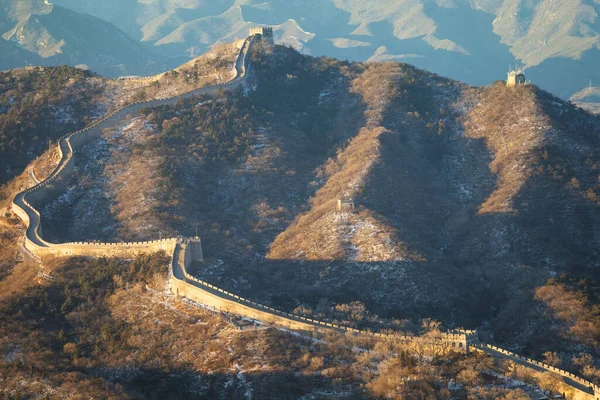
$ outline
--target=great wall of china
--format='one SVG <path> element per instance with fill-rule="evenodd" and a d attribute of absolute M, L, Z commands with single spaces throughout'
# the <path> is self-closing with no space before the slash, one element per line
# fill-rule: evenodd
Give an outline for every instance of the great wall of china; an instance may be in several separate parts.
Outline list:
<path fill-rule="evenodd" d="M 177 295 L 207 306 L 213 309 L 247 318 L 270 323 L 289 329 L 312 332 L 331 331 L 356 336 L 361 335 L 378 339 L 391 339 L 410 342 L 424 338 L 358 330 L 354 328 L 283 312 L 241 297 L 198 279 L 187 273 L 191 262 L 203 260 L 200 238 L 173 238 L 143 242 L 101 243 L 79 242 L 54 244 L 43 239 L 40 212 L 35 208 L 57 196 L 64 190 L 75 169 L 73 154 L 75 150 L 99 138 L 105 128 L 113 127 L 125 121 L 128 116 L 146 108 L 174 104 L 181 99 L 212 93 L 218 90 L 235 88 L 244 82 L 248 61 L 247 56 L 257 36 L 252 35 L 244 41 L 235 63 L 235 76 L 227 83 L 197 89 L 171 98 L 133 103 L 118 110 L 82 130 L 68 134 L 59 139 L 58 146 L 60 160 L 54 171 L 45 179 L 32 187 L 17 194 L 13 200 L 12 210 L 26 225 L 24 244 L 25 250 L 40 259 L 46 256 L 90 256 L 129 257 L 141 252 L 153 252 L 162 250 L 171 255 L 170 275 L 171 289 Z M 462 352 L 477 351 L 484 352 L 494 357 L 506 359 L 537 371 L 554 373 L 564 378 L 564 382 L 573 389 L 573 399 L 590 400 L 600 400 L 600 387 L 571 373 L 480 341 L 476 331 L 454 330 L 444 333 L 440 339 L 424 339 L 430 343 L 453 348 Z M 49 280 L 53 277 L 44 273 Z"/>

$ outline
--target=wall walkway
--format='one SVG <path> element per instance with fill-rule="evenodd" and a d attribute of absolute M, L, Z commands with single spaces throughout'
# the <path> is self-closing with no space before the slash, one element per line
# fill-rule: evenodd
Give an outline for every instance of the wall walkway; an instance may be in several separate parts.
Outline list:
<path fill-rule="evenodd" d="M 245 41 L 236 60 L 236 76 L 228 83 L 197 89 L 172 98 L 134 103 L 116 111 L 86 128 L 62 137 L 58 143 L 60 162 L 48 178 L 29 189 L 18 193 L 13 200 L 12 209 L 24 222 L 27 227 L 24 243 L 25 249 L 37 257 L 49 255 L 60 256 L 100 256 L 129 257 L 137 253 L 163 250 L 172 255 L 170 273 L 173 292 L 181 296 L 219 310 L 244 317 L 276 324 L 290 329 L 313 332 L 322 331 L 332 331 L 353 335 L 365 335 L 380 339 L 389 338 L 408 342 L 422 338 L 364 331 L 353 328 L 283 312 L 241 297 L 191 276 L 187 271 L 191 261 L 202 257 L 199 239 L 185 240 L 174 238 L 155 241 L 120 243 L 101 243 L 79 242 L 56 244 L 43 240 L 40 213 L 36 208 L 52 199 L 65 190 L 66 184 L 74 172 L 73 152 L 78 148 L 100 137 L 104 129 L 120 124 L 130 115 L 146 108 L 173 104 L 182 99 L 203 94 L 210 94 L 217 90 L 236 88 L 246 78 L 247 55 L 256 37 L 252 36 Z M 497 347 L 474 340 L 474 331 L 458 331 L 445 334 L 443 339 L 428 342 L 443 345 L 464 343 L 463 351 L 475 349 L 499 358 L 509 359 L 535 370 L 552 372 L 562 376 L 577 394 L 577 399 L 600 399 L 600 387 L 570 373 Z"/>
<path fill-rule="evenodd" d="M 288 313 L 260 304 L 227 291 L 192 276 L 187 271 L 191 260 L 184 255 L 189 245 L 186 241 L 181 241 L 176 245 L 172 260 L 172 291 L 177 295 L 222 311 L 248 318 L 272 323 L 289 329 L 312 332 L 323 332 L 330 331 L 355 336 L 360 335 L 377 339 L 391 339 L 409 342 L 418 341 L 424 343 L 448 347 L 458 342 L 464 343 L 464 347 L 454 349 L 467 352 L 471 350 L 484 352 L 496 358 L 508 359 L 539 372 L 551 372 L 563 377 L 565 383 L 573 389 L 575 400 L 600 400 L 600 387 L 571 373 L 492 345 L 480 342 L 476 331 L 468 331 L 458 330 L 446 332 L 441 339 L 432 339 L 366 331 Z"/>
<path fill-rule="evenodd" d="M 100 137 L 104 129 L 115 126 L 126 120 L 127 116 L 136 113 L 145 108 L 174 104 L 179 100 L 203 94 L 209 94 L 221 89 L 233 89 L 243 82 L 246 76 L 247 55 L 256 37 L 252 36 L 246 39 L 238 55 L 235 65 L 236 76 L 230 81 L 226 83 L 197 89 L 172 98 L 145 101 L 133 103 L 118 110 L 82 130 L 68 134 L 59 139 L 58 145 L 60 160 L 54 171 L 43 181 L 29 189 L 18 193 L 13 200 L 12 207 L 13 212 L 21 218 L 27 227 L 26 232 L 25 247 L 34 254 L 39 257 L 50 255 L 57 256 L 89 255 L 93 256 L 98 255 L 127 256 L 140 251 L 155 251 L 159 249 L 163 249 L 170 252 L 174 250 L 175 239 L 169 239 L 162 241 L 126 243 L 72 243 L 54 244 L 43 239 L 42 227 L 40 214 L 37 207 L 53 199 L 65 190 L 67 182 L 73 174 L 75 168 L 73 154 L 76 149 L 81 147 Z"/>

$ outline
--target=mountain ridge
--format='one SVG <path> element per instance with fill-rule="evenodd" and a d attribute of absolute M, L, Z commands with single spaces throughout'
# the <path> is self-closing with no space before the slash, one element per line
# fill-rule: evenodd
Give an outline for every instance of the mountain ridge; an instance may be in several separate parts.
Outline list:
<path fill-rule="evenodd" d="M 220 4 L 196 1 L 181 3 L 158 0 L 143 4 L 127 5 L 127 14 L 135 16 L 135 24 L 112 11 L 99 9 L 90 1 L 56 0 L 60 4 L 110 20 L 136 38 L 135 32 L 143 31 L 144 38 L 160 52 L 180 54 L 195 47 L 202 52 L 211 44 L 222 40 L 244 23 L 275 26 L 293 18 L 303 30 L 312 32 L 315 36 L 294 39 L 293 35 L 280 30 L 281 41 L 302 49 L 303 53 L 362 61 L 373 58 L 397 59 L 418 56 L 412 60 L 419 67 L 475 85 L 485 85 L 504 76 L 507 66 L 519 63 L 527 67 L 532 80 L 560 97 L 567 98 L 585 86 L 588 79 L 600 79 L 592 65 L 600 56 L 600 31 L 598 27 L 598 5 L 588 0 L 576 0 L 567 4 L 546 0 L 534 2 L 514 2 L 510 0 L 473 1 L 453 0 L 403 0 L 394 2 L 353 0 L 348 2 L 329 0 L 298 3 L 275 0 L 264 2 L 241 0 Z M 184 25 L 190 27 L 202 22 L 202 34 L 183 37 L 174 33 Z M 237 14 L 236 18 L 228 21 L 218 17 L 228 13 Z M 167 24 L 155 24 L 160 18 L 171 22 Z M 178 45 L 166 44 L 178 36 Z M 211 43 L 206 43 L 208 36 L 217 36 Z"/>
<path fill-rule="evenodd" d="M 523 332 L 520 324 L 499 324 L 515 305 L 534 303 L 533 293 L 555 275 L 578 275 L 583 269 L 596 282 L 598 217 L 597 147 L 600 124 L 597 118 L 531 85 L 508 89 L 502 82 L 485 88 L 471 87 L 401 63 L 364 64 L 304 56 L 288 48 L 259 46 L 253 56 L 248 88 L 208 99 L 202 98 L 147 111 L 141 118 L 104 134 L 103 139 L 79 154 L 77 176 L 84 177 L 57 202 L 40 210 L 52 240 L 94 240 L 97 234 L 137 241 L 159 230 L 165 235 L 192 234 L 197 224 L 207 260 L 196 272 L 201 279 L 271 306 L 290 311 L 298 307 L 320 314 L 320 304 L 341 304 L 358 301 L 387 318 L 432 315 L 450 325 L 478 326 L 499 338 L 520 337 L 519 347 L 537 355 L 552 347 L 551 340 L 528 341 L 535 332 Z M 107 227 L 101 233 L 64 221 L 87 209 L 94 209 L 94 225 Z M 336 200 L 352 197 L 356 212 L 339 212 Z M 576 337 L 561 342 L 564 349 L 579 345 Z M 565 327 L 558 323 L 552 338 L 562 337 Z M 131 182 L 129 176 L 144 176 L 142 185 Z M 102 150 L 110 142 L 113 151 Z"/>
<path fill-rule="evenodd" d="M 206 257 L 204 263 L 192 263 L 190 272 L 204 281 L 270 307 L 314 319 L 352 320 L 356 327 L 368 327 L 382 316 L 394 327 L 409 327 L 425 317 L 439 319 L 447 326 L 465 325 L 479 328 L 482 335 L 535 358 L 557 350 L 565 360 L 598 354 L 600 320 L 597 307 L 600 186 L 598 182 L 600 119 L 530 84 L 509 89 L 502 81 L 480 89 L 401 63 L 359 63 L 307 56 L 287 47 L 256 43 L 247 85 L 209 97 L 201 96 L 146 109 L 136 117 L 101 132 L 101 138 L 75 152 L 76 170 L 63 196 L 40 210 L 46 236 L 55 241 L 131 240 L 136 242 L 160 235 L 201 235 Z M 152 98 L 167 81 L 181 77 L 187 84 L 199 84 L 203 72 L 189 64 L 173 72 L 131 83 Z M 215 67 L 228 64 L 218 54 L 205 58 L 211 78 L 219 80 L 226 72 Z M 594 370 L 574 363 L 568 367 L 594 379 Z M 141 271 L 138 259 L 129 266 L 128 280 Z M 354 210 L 337 208 L 339 199 L 353 200 Z M 120 287 L 123 281 L 108 275 L 110 282 Z"/>

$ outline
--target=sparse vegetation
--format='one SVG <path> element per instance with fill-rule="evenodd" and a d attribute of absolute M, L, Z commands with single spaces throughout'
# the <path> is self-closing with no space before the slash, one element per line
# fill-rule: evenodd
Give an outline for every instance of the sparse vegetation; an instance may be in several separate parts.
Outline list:
<path fill-rule="evenodd" d="M 47 67 L 0 72 L 0 158 L 3 162 L 0 166 L 0 184 L 4 184 L 11 178 L 19 174 L 34 157 L 39 155 L 48 147 L 48 143 L 67 133 L 80 129 L 102 112 L 102 104 L 98 101 L 104 90 L 103 81 L 98 78 L 93 78 L 90 72 L 70 67 Z"/>
<path fill-rule="evenodd" d="M 599 366 L 578 353 L 598 357 L 597 295 L 566 283 L 585 272 L 591 287 L 597 287 L 597 171 L 598 119 L 532 86 L 510 89 L 499 83 L 485 88 L 471 88 L 403 64 L 356 64 L 302 56 L 290 49 L 256 46 L 252 77 L 243 90 L 186 100 L 174 106 L 148 110 L 140 117 L 105 132 L 104 138 L 78 153 L 77 186 L 43 211 L 44 229 L 64 240 L 97 238 L 146 239 L 178 234 L 193 235 L 197 225 L 207 260 L 194 268 L 201 278 L 258 302 L 363 328 L 420 331 L 420 318 L 428 316 L 451 326 L 483 326 L 482 334 L 514 349 L 594 378 Z M 448 372 L 441 354 L 424 361 L 378 359 L 369 366 L 370 377 L 346 374 L 329 353 L 316 352 L 297 361 L 304 374 L 340 378 L 340 384 L 363 385 L 373 397 L 447 396 L 500 397 L 510 395 L 497 388 L 485 390 L 487 361 Z M 76 341 L 57 344 L 69 359 L 81 357 Z M 560 390 L 555 375 L 530 378 L 546 388 Z M 338 212 L 337 199 L 351 197 L 356 206 L 355 212 Z M 116 277 L 113 281 L 118 289 L 148 277 L 135 275 L 134 281 Z M 110 341 L 103 349 L 118 355 L 122 349 Z M 559 284 L 546 284 L 548 276 L 565 274 Z M 109 223 L 89 223 L 97 215 L 104 215 Z M 462 387 L 448 390 L 449 375 Z M 345 353 L 344 366 L 353 365 L 352 356 Z"/>

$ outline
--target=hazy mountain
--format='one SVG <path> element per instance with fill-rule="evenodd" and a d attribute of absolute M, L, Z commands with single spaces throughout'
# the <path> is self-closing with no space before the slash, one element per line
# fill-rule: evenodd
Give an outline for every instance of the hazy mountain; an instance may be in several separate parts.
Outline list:
<path fill-rule="evenodd" d="M 583 108 L 591 112 L 596 113 L 600 113 L 600 87 L 589 86 L 571 96 L 570 100 L 578 105 Z"/>
<path fill-rule="evenodd" d="M 90 15 L 81 14 L 56 5 L 44 3 L 38 0 L 0 0 L 0 31 L 2 35 L 0 46 L 9 49 L 11 56 L 7 57 L 5 52 L 0 57 L 0 70 L 31 64 L 44 65 L 86 65 L 98 73 L 109 76 L 133 74 L 146 75 L 163 71 L 179 63 L 182 60 L 171 60 L 166 57 L 157 55 L 137 41 L 130 38 L 115 26 Z"/>
<path fill-rule="evenodd" d="M 566 1 L 544 0 L 515 1 L 511 0 L 323 0 L 290 1 L 286 0 L 206 0 L 163 0 L 98 2 L 90 0 L 55 0 L 58 4 L 108 20 L 135 38 L 155 45 L 158 51 L 171 55 L 180 55 L 187 51 L 198 52 L 215 42 L 243 36 L 248 25 L 265 24 L 276 25 L 276 37 L 284 43 L 293 45 L 308 54 L 323 55 L 356 60 L 401 60 L 468 83 L 483 85 L 504 77 L 509 64 L 521 63 L 527 68 L 528 78 L 554 93 L 566 98 L 587 85 L 588 78 L 600 79 L 600 69 L 594 67 L 600 63 L 600 27 L 597 16 L 600 9 L 598 2 L 591 0 L 572 0 Z M 294 19 L 294 30 L 280 23 Z"/>
<path fill-rule="evenodd" d="M 42 63 L 42 59 L 37 55 L 22 49 L 17 45 L 0 39 L 0 70 L 9 69 L 30 65 L 39 65 Z"/>

